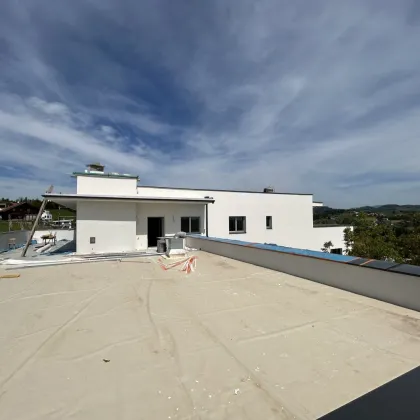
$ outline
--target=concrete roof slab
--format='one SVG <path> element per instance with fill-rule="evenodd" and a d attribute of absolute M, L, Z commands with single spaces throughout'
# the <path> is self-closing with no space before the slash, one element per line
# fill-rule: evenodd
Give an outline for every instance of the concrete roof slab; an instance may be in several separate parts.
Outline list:
<path fill-rule="evenodd" d="M 163 271 L 154 257 L 66 266 L 43 267 L 21 270 L 21 278 L 0 280 L 0 318 L 8 321 L 0 323 L 0 358 L 7 361 L 0 370 L 0 419 L 26 420 L 32 418 L 125 419 L 150 418 L 230 418 L 316 418 L 329 412 L 406 372 L 420 364 L 420 314 L 412 311 L 288 275 L 197 251 L 198 261 L 197 270 L 189 275 L 176 270 Z"/>

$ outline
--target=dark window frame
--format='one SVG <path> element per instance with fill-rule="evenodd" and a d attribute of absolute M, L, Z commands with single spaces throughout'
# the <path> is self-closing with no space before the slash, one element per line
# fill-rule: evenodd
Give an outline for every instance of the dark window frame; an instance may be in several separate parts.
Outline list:
<path fill-rule="evenodd" d="M 181 231 L 183 231 L 186 233 L 201 233 L 201 220 L 200 216 L 183 216 L 182 215 L 180 225 L 181 223 Z M 197 231 L 193 231 L 191 230 L 192 224 L 192 219 L 198 219 L 198 229 Z M 184 230 L 182 230 L 182 224 L 183 219 L 188 219 L 188 231 Z"/>
<path fill-rule="evenodd" d="M 330 250 L 331 255 L 332 254 L 343 255 L 343 248 L 334 248 Z"/>
<path fill-rule="evenodd" d="M 273 229 L 273 220 L 272 216 L 266 216 L 266 229 L 270 230 Z"/>
<path fill-rule="evenodd" d="M 246 233 L 246 216 L 229 216 L 229 234 L 242 234 Z M 238 229 L 238 221 L 239 219 L 243 219 L 242 220 L 243 229 Z M 235 223 L 234 224 L 234 230 L 231 230 L 231 222 Z"/>

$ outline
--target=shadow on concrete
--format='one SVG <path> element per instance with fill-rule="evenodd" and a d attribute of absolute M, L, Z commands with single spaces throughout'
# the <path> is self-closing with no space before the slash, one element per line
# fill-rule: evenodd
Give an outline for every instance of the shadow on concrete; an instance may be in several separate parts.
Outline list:
<path fill-rule="evenodd" d="M 364 420 L 379 419 L 383 420 L 394 419 L 420 419 L 420 366 L 360 397 L 322 417 L 318 420 Z"/>

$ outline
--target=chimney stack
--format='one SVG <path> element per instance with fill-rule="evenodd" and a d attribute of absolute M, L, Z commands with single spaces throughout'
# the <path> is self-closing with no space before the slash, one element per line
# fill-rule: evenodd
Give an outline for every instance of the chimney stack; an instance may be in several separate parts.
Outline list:
<path fill-rule="evenodd" d="M 84 172 L 93 173 L 99 173 L 103 174 L 105 166 L 99 163 L 91 163 L 87 165 L 87 170 Z"/>

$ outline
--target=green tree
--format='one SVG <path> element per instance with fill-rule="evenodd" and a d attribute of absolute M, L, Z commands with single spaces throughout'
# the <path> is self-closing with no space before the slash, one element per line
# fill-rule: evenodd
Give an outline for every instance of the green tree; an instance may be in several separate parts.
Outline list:
<path fill-rule="evenodd" d="M 321 251 L 328 253 L 329 253 L 332 247 L 334 246 L 332 242 L 330 241 L 327 242 L 326 241 L 321 249 Z"/>
<path fill-rule="evenodd" d="M 399 236 L 399 242 L 402 255 L 403 259 L 408 263 L 416 265 L 420 265 L 420 216 L 419 212 L 412 215 L 410 222 L 410 226 L 405 228 L 405 232 Z"/>
<path fill-rule="evenodd" d="M 354 229 L 346 228 L 344 234 L 344 239 L 347 253 L 360 257 L 382 260 L 389 260 L 399 262 L 404 261 L 400 251 L 400 245 L 396 237 L 393 227 L 389 224 L 379 224 L 375 221 L 368 218 L 365 213 L 360 213 L 354 221 Z"/>
<path fill-rule="evenodd" d="M 351 225 L 353 223 L 353 219 L 351 217 L 347 216 L 345 216 L 342 220 L 342 222 L 341 223 L 345 225 Z"/>

